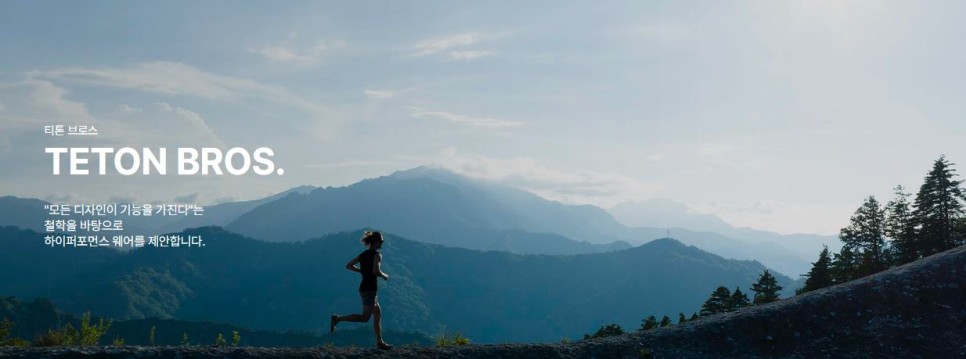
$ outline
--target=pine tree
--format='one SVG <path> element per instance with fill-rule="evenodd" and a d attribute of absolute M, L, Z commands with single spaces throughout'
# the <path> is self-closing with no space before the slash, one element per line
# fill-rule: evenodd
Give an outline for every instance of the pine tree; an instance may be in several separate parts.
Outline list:
<path fill-rule="evenodd" d="M 834 283 L 843 283 L 851 280 L 857 278 L 860 264 L 860 259 L 856 254 L 857 251 L 846 244 L 846 245 L 841 248 L 840 252 L 834 255 L 831 266 L 831 274 Z"/>
<path fill-rule="evenodd" d="M 760 276 L 757 282 L 753 284 L 751 290 L 755 292 L 753 302 L 756 305 L 773 302 L 779 300 L 779 291 L 783 288 L 777 284 L 777 279 L 766 269 Z"/>
<path fill-rule="evenodd" d="M 895 198 L 886 204 L 886 220 L 885 233 L 892 241 L 893 257 L 897 265 L 904 264 L 915 260 L 920 257 L 916 247 L 916 224 L 913 215 L 912 205 L 909 200 L 911 194 L 905 192 L 905 188 L 900 185 L 894 188 Z"/>
<path fill-rule="evenodd" d="M 672 320 L 666 315 L 664 315 L 661 321 L 659 326 L 661 327 L 665 327 L 670 325 L 672 324 Z"/>
<path fill-rule="evenodd" d="M 600 327 L 597 332 L 592 335 L 590 334 L 585 334 L 583 339 L 588 339 L 601 338 L 613 336 L 621 335 L 625 333 L 623 329 L 619 325 L 615 323 L 611 323 Z"/>
<path fill-rule="evenodd" d="M 963 193 L 960 187 L 961 182 L 953 179 L 956 175 L 952 165 L 942 155 L 934 164 L 933 168 L 927 175 L 915 199 L 915 208 L 913 216 L 919 229 L 915 247 L 920 256 L 926 256 L 952 248 L 963 243 L 965 234 L 961 231 L 961 222 L 966 215 L 963 203 Z"/>
<path fill-rule="evenodd" d="M 657 319 L 652 314 L 642 321 L 642 324 L 640 328 L 641 331 L 649 330 L 657 327 L 658 325 Z"/>
<path fill-rule="evenodd" d="M 683 312 L 681 312 L 680 314 L 679 312 L 678 324 L 679 324 L 683 323 L 687 321 L 687 318 Z"/>
<path fill-rule="evenodd" d="M 855 212 L 851 218 L 850 225 L 841 229 L 840 238 L 846 247 L 858 251 L 852 254 L 863 259 L 858 275 L 862 276 L 878 272 L 888 267 L 885 261 L 885 212 L 874 196 L 869 196 Z"/>
<path fill-rule="evenodd" d="M 827 246 L 823 246 L 823 249 L 817 261 L 813 263 L 813 267 L 806 276 L 806 280 L 804 286 L 796 291 L 796 294 L 800 294 L 834 285 L 832 278 L 831 267 L 831 260 L 830 253 Z"/>
<path fill-rule="evenodd" d="M 710 296 L 708 300 L 702 305 L 700 312 L 702 316 L 706 316 L 725 312 L 730 309 L 731 294 L 729 288 L 720 285 Z"/>
<path fill-rule="evenodd" d="M 731 297 L 729 302 L 730 306 L 730 310 L 735 310 L 752 305 L 748 297 L 745 293 L 741 292 L 740 287 L 736 287 L 736 288 Z"/>
<path fill-rule="evenodd" d="M 698 313 L 694 312 L 696 313 L 691 314 L 693 315 L 689 318 L 689 321 L 693 321 L 699 319 L 699 317 Z"/>
<path fill-rule="evenodd" d="M 965 218 L 961 218 L 955 225 L 956 231 L 960 240 L 959 241 L 958 245 L 966 245 L 966 216 L 963 217 Z"/>

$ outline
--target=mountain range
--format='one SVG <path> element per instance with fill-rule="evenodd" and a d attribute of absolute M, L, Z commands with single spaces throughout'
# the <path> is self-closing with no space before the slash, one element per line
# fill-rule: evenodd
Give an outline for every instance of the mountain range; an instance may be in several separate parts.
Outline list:
<path fill-rule="evenodd" d="M 524 253 L 565 254 L 596 252 L 625 248 L 668 236 L 669 227 L 625 226 L 605 210 L 592 205 L 571 205 L 545 199 L 529 192 L 492 182 L 465 177 L 444 169 L 431 167 L 420 167 L 338 188 L 319 188 L 307 193 L 289 195 L 251 210 L 226 226 L 230 230 L 257 238 L 273 241 L 298 240 L 323 234 L 368 226 L 382 229 L 427 242 L 477 249 L 505 250 Z M 805 273 L 821 248 L 816 241 L 834 246 L 839 242 L 834 237 L 804 236 L 785 236 L 769 232 L 732 228 L 729 232 L 738 236 L 733 237 L 700 229 L 670 228 L 674 238 L 728 258 L 757 260 L 779 272 L 795 276 Z"/>
<path fill-rule="evenodd" d="M 713 289 L 720 285 L 748 288 L 766 268 L 755 261 L 729 260 L 671 239 L 661 239 L 620 251 L 575 255 L 521 255 L 498 251 L 480 251 L 429 244 L 386 233 L 385 268 L 392 280 L 379 283 L 385 328 L 436 334 L 444 330 L 458 331 L 478 342 L 555 341 L 566 337 L 575 338 L 611 321 L 635 328 L 644 316 L 696 312 Z M 201 235 L 207 246 L 199 248 L 162 248 L 146 247 L 124 252 L 103 248 L 53 248 L 45 246 L 35 231 L 3 227 L 0 236 L 0 293 L 24 298 L 45 297 L 70 314 L 91 311 L 94 315 L 126 320 L 154 317 L 227 323 L 259 330 L 326 330 L 328 314 L 358 312 L 358 275 L 345 270 L 342 265 L 362 250 L 359 231 L 330 234 L 315 239 L 290 242 L 261 241 L 213 227 L 188 230 L 184 234 Z M 792 289 L 792 279 L 778 274 L 779 284 Z"/>
<path fill-rule="evenodd" d="M 837 252 L 841 247 L 841 241 L 835 236 L 802 233 L 796 234 L 783 234 L 746 227 L 735 227 L 715 215 L 694 212 L 685 204 L 669 199 L 652 199 L 654 200 L 625 202 L 608 209 L 615 219 L 627 226 L 634 227 L 679 228 L 695 231 L 712 232 L 754 244 L 775 244 L 788 249 L 805 259 L 814 260 L 817 254 L 827 245 L 832 252 Z"/>
<path fill-rule="evenodd" d="M 642 331 L 629 330 L 625 335 L 611 331 L 609 336 L 573 341 L 530 343 L 469 344 L 456 346 L 434 347 L 402 345 L 388 351 L 370 347 L 328 347 L 290 348 L 192 346 L 188 347 L 131 346 L 71 347 L 0 347 L 0 357 L 23 358 L 45 357 L 64 358 L 134 357 L 139 358 L 218 358 L 243 356 L 247 358 L 296 358 L 317 357 L 353 359 L 490 358 L 543 358 L 566 359 L 589 358 L 671 358 L 692 359 L 715 358 L 961 358 L 966 356 L 966 333 L 961 326 L 966 320 L 966 277 L 961 275 L 966 269 L 966 245 L 859 279 L 773 302 Z"/>
<path fill-rule="evenodd" d="M 608 211 L 595 206 L 566 204 L 545 199 L 529 192 L 494 182 L 466 177 L 441 168 L 419 167 L 341 187 L 323 187 L 301 186 L 265 198 L 206 206 L 204 215 L 195 217 L 131 218 L 124 224 L 134 232 L 174 232 L 193 227 L 215 225 L 248 236 L 268 241 L 297 241 L 365 227 L 376 228 L 425 242 L 472 249 L 505 251 L 522 254 L 575 254 L 605 252 L 626 249 L 655 239 L 669 236 L 727 258 L 758 261 L 779 272 L 795 277 L 806 272 L 824 243 L 834 251 L 840 242 L 834 237 L 811 235 L 785 235 L 746 228 L 735 228 L 714 216 L 691 214 L 675 202 L 663 201 L 623 204 Z M 42 200 L 0 197 L 0 214 L 12 213 L 0 217 L 0 224 L 40 230 L 44 217 Z"/>

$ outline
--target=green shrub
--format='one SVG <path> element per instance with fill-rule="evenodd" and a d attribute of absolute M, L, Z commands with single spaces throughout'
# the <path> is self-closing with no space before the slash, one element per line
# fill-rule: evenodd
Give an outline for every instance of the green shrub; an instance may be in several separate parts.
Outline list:
<path fill-rule="evenodd" d="M 0 343 L 0 347 L 5 347 L 3 346 L 12 347 L 25 347 L 30 345 L 30 342 L 20 338 L 9 338 Z"/>
<path fill-rule="evenodd" d="M 106 323 L 102 317 L 97 325 L 91 325 L 90 321 L 91 317 L 90 312 L 82 314 L 80 330 L 76 329 L 69 323 L 65 324 L 61 329 L 50 329 L 45 333 L 38 336 L 33 345 L 38 346 L 67 346 L 71 345 L 90 346 L 98 345 L 100 339 L 107 331 L 112 323 L 109 319 Z"/>
<path fill-rule="evenodd" d="M 90 312 L 86 312 L 82 317 L 81 322 L 81 326 L 79 336 L 75 342 L 83 346 L 92 346 L 97 345 L 100 339 L 107 331 L 111 325 L 111 321 L 109 320 L 105 323 L 104 319 L 100 317 L 98 325 L 90 325 Z"/>
<path fill-rule="evenodd" d="M 190 344 L 188 338 L 188 336 L 185 332 L 184 334 L 183 332 L 181 345 L 184 347 L 188 347 Z"/>
<path fill-rule="evenodd" d="M 46 347 L 51 346 L 64 346 L 76 344 L 76 339 L 78 336 L 77 332 L 69 322 L 61 328 L 56 330 L 50 329 L 45 333 L 37 336 L 33 343 L 34 346 Z"/>
<path fill-rule="evenodd" d="M 154 326 L 153 325 L 150 329 L 149 336 L 149 345 L 154 346 L 155 344 L 156 331 L 156 327 Z"/>
<path fill-rule="evenodd" d="M 112 345 L 117 346 L 123 346 L 125 345 L 124 340 L 122 337 L 118 336 L 116 336 L 112 343 Z"/>
<path fill-rule="evenodd" d="M 461 346 L 466 345 L 470 343 L 469 339 L 463 336 L 461 332 L 448 333 L 444 331 L 437 339 L 436 343 L 437 347 L 442 347 Z"/>
<path fill-rule="evenodd" d="M 222 333 L 218 333 L 218 334 L 215 340 L 214 345 L 221 347 L 227 346 L 226 340 L 225 339 Z"/>
<path fill-rule="evenodd" d="M 0 323 L 0 347 L 8 347 L 12 346 L 17 347 L 21 347 L 29 345 L 28 341 L 18 338 L 9 338 L 10 333 L 15 325 L 15 323 L 6 318 Z"/>
<path fill-rule="evenodd" d="M 15 325 L 14 322 L 13 322 L 6 318 L 5 317 L 1 323 L 0 321 L 0 341 L 5 340 L 9 335 L 12 329 Z"/>
<path fill-rule="evenodd" d="M 238 331 L 233 331 L 233 333 L 232 338 L 233 336 L 232 346 L 238 346 L 240 342 L 241 338 L 241 337 Z"/>

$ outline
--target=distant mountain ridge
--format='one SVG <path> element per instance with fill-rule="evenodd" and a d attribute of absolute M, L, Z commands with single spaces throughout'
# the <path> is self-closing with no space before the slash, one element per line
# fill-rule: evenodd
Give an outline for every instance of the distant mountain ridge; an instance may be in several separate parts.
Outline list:
<path fill-rule="evenodd" d="M 744 227 L 734 227 L 717 216 L 709 214 L 695 213 L 682 203 L 667 199 L 656 199 L 654 200 L 621 203 L 607 210 L 619 221 L 625 225 L 632 227 L 685 228 L 694 231 L 702 231 L 718 233 L 725 236 L 742 240 L 749 243 L 765 243 L 776 244 L 788 249 L 805 259 L 814 260 L 825 244 L 833 252 L 837 252 L 841 247 L 841 241 L 835 236 L 811 234 L 784 234 Z"/>
<path fill-rule="evenodd" d="M 287 196 L 257 207 L 227 225 L 227 229 L 253 237 L 271 241 L 294 241 L 364 227 L 378 228 L 422 241 L 472 249 L 493 250 L 512 250 L 519 253 L 569 254 L 599 252 L 629 248 L 629 244 L 617 239 L 591 241 L 589 234 L 582 237 L 574 236 L 563 230 L 551 231 L 548 224 L 536 219 L 540 214 L 522 212 L 505 202 L 504 197 L 519 197 L 542 204 L 546 200 L 519 190 L 504 188 L 506 192 L 494 191 L 486 184 L 437 170 L 432 172 L 452 179 L 442 183 L 438 176 L 416 175 L 414 171 L 404 171 L 388 176 L 364 180 L 350 186 L 334 188 L 318 188 L 308 193 Z M 579 221 L 579 213 L 558 222 L 564 227 Z M 551 211 L 556 206 L 547 206 Z"/>
<path fill-rule="evenodd" d="M 306 194 L 318 188 L 314 186 L 303 185 L 286 190 L 271 196 L 253 200 L 239 201 L 222 203 L 208 206 L 204 206 L 204 215 L 180 218 L 178 221 L 166 224 L 159 229 L 164 232 L 176 232 L 189 228 L 207 226 L 225 226 L 234 221 L 244 214 L 260 206 L 271 202 L 292 194 Z"/>
<path fill-rule="evenodd" d="M 43 207 L 50 203 L 38 199 L 26 198 L 21 198 L 13 196 L 2 196 L 0 199 L 0 226 L 15 226 L 26 229 L 31 229 L 37 231 L 42 231 L 44 227 L 44 222 L 47 218 L 47 212 Z"/>
<path fill-rule="evenodd" d="M 816 246 L 816 235 L 783 236 L 768 232 L 729 228 L 726 224 L 718 223 L 725 234 L 691 229 L 658 227 L 627 227 L 602 208 L 588 205 L 569 205 L 545 199 L 529 192 L 493 182 L 466 177 L 441 168 L 418 167 L 342 187 L 297 187 L 266 198 L 207 206 L 203 216 L 183 218 L 132 218 L 124 224 L 133 231 L 153 233 L 174 232 L 193 227 L 215 225 L 253 237 L 269 241 L 296 241 L 364 227 L 378 228 L 422 241 L 472 249 L 505 251 L 524 254 L 572 254 L 604 252 L 624 249 L 669 235 L 687 243 L 729 258 L 757 260 L 779 272 L 796 276 L 807 271 L 815 254 L 806 253 Z M 5 197 L 0 200 L 0 213 L 15 213 L 5 220 L 0 215 L 0 223 L 38 230 L 43 218 L 42 201 Z M 672 203 L 667 212 L 677 211 Z M 834 250 L 836 242 L 829 244 Z"/>
<path fill-rule="evenodd" d="M 571 240 L 585 243 L 577 248 L 587 248 L 587 244 L 605 245 L 592 252 L 604 251 L 628 247 L 623 242 L 638 244 L 667 236 L 667 228 L 626 227 L 601 208 L 588 205 L 570 205 L 548 200 L 526 191 L 487 181 L 469 178 L 444 169 L 432 167 L 419 167 L 386 176 L 364 180 L 346 187 L 317 189 L 307 194 L 290 196 L 263 205 L 248 212 L 226 227 L 230 230 L 254 237 L 273 241 L 296 240 L 333 232 L 368 226 L 379 228 L 424 241 L 467 248 L 506 250 L 505 246 L 493 245 L 493 238 L 504 236 L 508 229 L 521 235 L 514 241 L 536 243 L 526 233 L 557 236 L 556 241 L 523 253 L 543 253 L 560 254 L 585 253 L 563 244 Z M 673 228 L 673 237 L 729 258 L 758 260 L 779 272 L 796 275 L 807 272 L 811 262 L 799 254 L 774 243 L 752 243 L 715 233 Z"/>

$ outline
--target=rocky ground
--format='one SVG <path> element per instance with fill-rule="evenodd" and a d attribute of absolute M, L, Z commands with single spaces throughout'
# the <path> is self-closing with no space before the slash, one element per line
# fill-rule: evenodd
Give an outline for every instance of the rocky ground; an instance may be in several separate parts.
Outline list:
<path fill-rule="evenodd" d="M 754 358 L 762 357 L 807 358 L 966 358 L 966 247 L 960 247 L 907 265 L 851 282 L 772 303 L 669 327 L 615 337 L 569 343 L 471 345 L 453 348 L 398 347 L 388 351 L 366 348 L 289 348 L 141 347 L 135 346 L 111 347 L 0 348 L 0 357 L 9 358 L 367 358 Z"/>

